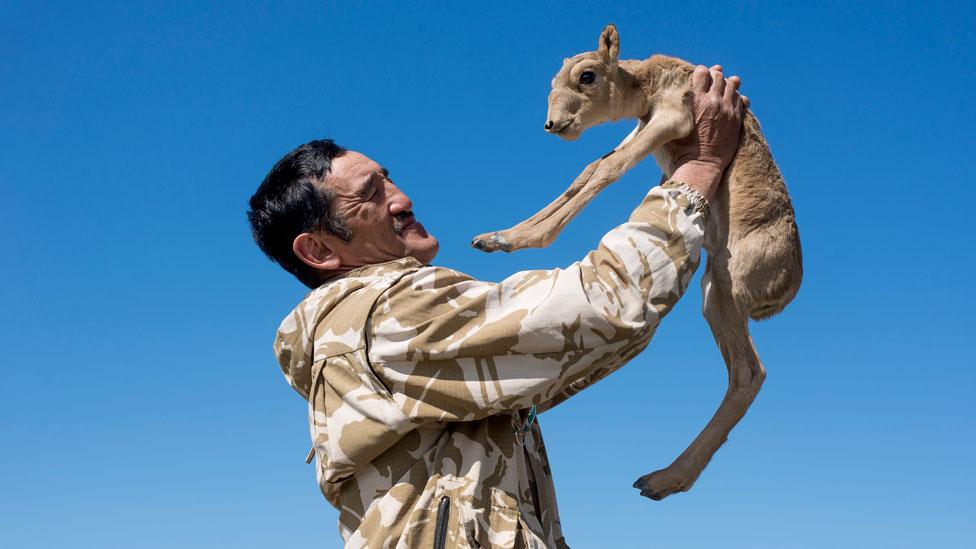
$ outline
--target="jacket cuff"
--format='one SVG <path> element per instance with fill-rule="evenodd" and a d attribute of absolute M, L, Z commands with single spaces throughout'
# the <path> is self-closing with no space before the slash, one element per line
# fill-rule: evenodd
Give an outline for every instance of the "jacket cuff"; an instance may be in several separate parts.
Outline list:
<path fill-rule="evenodd" d="M 661 189 L 673 189 L 678 191 L 687 199 L 690 204 L 698 213 L 702 215 L 703 221 L 707 224 L 709 217 L 709 203 L 701 193 L 695 190 L 685 183 L 681 181 L 673 180 L 669 180 L 661 185 Z"/>

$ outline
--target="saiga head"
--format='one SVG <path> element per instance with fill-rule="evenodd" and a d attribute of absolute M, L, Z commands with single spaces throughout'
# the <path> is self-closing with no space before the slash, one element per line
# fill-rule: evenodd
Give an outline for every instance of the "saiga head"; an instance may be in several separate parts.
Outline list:
<path fill-rule="evenodd" d="M 552 87 L 548 100 L 548 110 L 545 131 L 568 140 L 574 140 L 585 130 L 595 125 L 613 118 L 611 98 L 616 95 L 619 49 L 619 36 L 614 25 L 608 24 L 601 33 L 597 50 L 580 54 L 564 60 L 563 65 L 551 82 Z"/>

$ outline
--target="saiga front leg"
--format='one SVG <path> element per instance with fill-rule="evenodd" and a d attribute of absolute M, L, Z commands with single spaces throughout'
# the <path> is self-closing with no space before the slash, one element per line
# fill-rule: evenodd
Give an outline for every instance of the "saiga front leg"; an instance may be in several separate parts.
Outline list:
<path fill-rule="evenodd" d="M 646 122 L 642 120 L 620 144 L 607 154 L 586 166 L 581 173 L 567 189 L 548 205 L 528 219 L 519 224 L 529 226 L 537 224 L 551 216 L 571 199 L 579 193 L 604 159 L 616 152 L 635 137 L 638 133 L 646 127 Z M 494 251 L 500 249 L 507 252 L 512 250 L 507 240 L 500 236 L 500 231 L 477 236 L 472 241 L 472 246 L 487 252 Z"/>
<path fill-rule="evenodd" d="M 611 154 L 590 164 L 568 189 L 547 207 L 530 218 L 509 229 L 481 235 L 472 240 L 472 246 L 487 252 L 499 250 L 510 251 L 526 248 L 541 248 L 551 244 L 567 223 L 601 191 L 620 177 L 664 143 L 686 136 L 694 128 L 690 113 L 681 106 L 657 107 L 655 114 L 642 129 L 640 124 Z"/>

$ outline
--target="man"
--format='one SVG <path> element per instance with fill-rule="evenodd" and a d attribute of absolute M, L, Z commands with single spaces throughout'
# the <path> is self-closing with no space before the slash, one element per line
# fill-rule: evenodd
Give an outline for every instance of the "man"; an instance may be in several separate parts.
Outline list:
<path fill-rule="evenodd" d="M 277 163 L 251 199 L 249 217 L 257 244 L 273 259 L 313 290 L 282 323 L 274 347 L 286 379 L 307 400 L 318 482 L 327 500 L 340 510 L 339 529 L 347 547 L 565 547 L 541 431 L 535 417 L 625 364 L 647 345 L 658 324 L 683 293 L 699 262 L 708 203 L 737 147 L 742 104 L 736 76 L 725 80 L 720 67 L 698 67 L 692 78 L 697 131 L 686 142 L 671 145 L 679 166 L 668 183 L 652 189 L 626 222 L 604 236 L 598 248 L 566 269 L 521 272 L 497 283 L 482 282 L 447 268 L 429 266 L 438 251 L 438 241 L 413 217 L 411 201 L 390 180 L 387 171 L 371 159 L 327 141 L 313 141 L 294 150 Z"/>

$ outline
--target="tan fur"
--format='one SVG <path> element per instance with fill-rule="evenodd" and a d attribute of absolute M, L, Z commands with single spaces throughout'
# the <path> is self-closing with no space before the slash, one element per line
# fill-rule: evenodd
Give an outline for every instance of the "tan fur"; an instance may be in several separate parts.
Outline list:
<path fill-rule="evenodd" d="M 658 500 L 672 493 L 688 490 L 751 404 L 763 383 L 765 371 L 749 334 L 748 319 L 765 319 L 782 311 L 798 292 L 802 275 L 800 243 L 789 194 L 754 115 L 747 110 L 737 153 L 724 175 L 716 197 L 710 202 L 711 216 L 705 235 L 707 266 L 702 281 L 704 313 L 729 371 L 729 387 L 717 411 L 692 444 L 670 466 L 640 478 L 635 484 L 645 496 Z M 688 136 L 694 130 L 690 78 L 694 67 L 680 59 L 659 55 L 643 60 L 618 61 L 619 40 L 612 24 L 601 33 L 598 50 L 568 58 L 552 81 L 546 130 L 571 140 L 598 123 L 625 118 L 638 118 L 638 127 L 609 155 L 590 164 L 564 193 L 540 212 L 512 228 L 475 237 L 472 245 L 486 251 L 548 246 L 565 226 L 593 197 L 652 152 L 667 179 L 674 172 L 667 142 Z M 580 85 L 579 74 L 589 70 L 597 74 L 594 86 Z"/>

